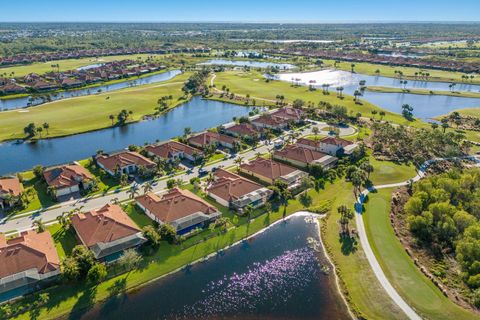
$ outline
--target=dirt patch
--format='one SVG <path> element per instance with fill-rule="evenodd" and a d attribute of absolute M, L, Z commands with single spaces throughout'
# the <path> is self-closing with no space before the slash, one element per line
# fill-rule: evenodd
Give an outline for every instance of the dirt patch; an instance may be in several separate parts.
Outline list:
<path fill-rule="evenodd" d="M 411 196 L 410 191 L 408 187 L 400 187 L 392 193 L 390 219 L 396 235 L 402 244 L 408 254 L 422 273 L 430 279 L 442 292 L 446 296 L 452 301 L 464 308 L 480 314 L 479 310 L 469 303 L 467 296 L 470 291 L 461 278 L 461 272 L 460 267 L 452 252 L 438 252 L 434 253 L 435 248 L 435 244 L 428 248 L 418 243 L 408 229 L 407 216 L 403 209 L 405 204 Z"/>

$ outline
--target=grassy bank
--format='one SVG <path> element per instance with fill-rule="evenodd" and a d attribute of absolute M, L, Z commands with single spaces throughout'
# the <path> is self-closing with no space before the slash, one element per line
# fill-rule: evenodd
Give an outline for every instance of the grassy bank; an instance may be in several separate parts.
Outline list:
<path fill-rule="evenodd" d="M 480 317 L 465 310 L 456 305 L 443 295 L 437 287 L 419 271 L 405 251 L 402 245 L 395 235 L 389 219 L 390 203 L 392 189 L 383 189 L 375 193 L 369 195 L 369 200 L 365 206 L 366 210 L 363 217 L 367 231 L 368 238 L 374 252 L 383 270 L 392 284 L 407 302 L 422 316 L 429 319 L 479 319 Z"/>
<path fill-rule="evenodd" d="M 153 114 L 159 98 L 165 95 L 172 95 L 173 98 L 170 109 L 185 101 L 179 99 L 184 95 L 181 89 L 185 80 L 189 77 L 190 73 L 184 73 L 170 80 L 157 84 L 152 84 L 119 90 L 114 92 L 102 93 L 95 95 L 65 99 L 26 109 L 5 111 L 0 113 L 0 141 L 25 137 L 23 128 L 30 123 L 34 123 L 38 126 L 47 121 L 50 126 L 48 133 L 44 132 L 42 138 L 50 138 L 74 134 L 111 127 L 113 122 L 108 118 L 111 114 L 115 116 L 124 108 L 133 112 L 129 122 L 139 121 L 146 115 Z"/>
<path fill-rule="evenodd" d="M 386 93 L 404 93 L 422 95 L 439 95 L 459 97 L 470 98 L 480 98 L 480 92 L 468 92 L 446 91 L 437 91 L 422 89 L 413 89 L 409 88 L 405 89 L 391 87 L 375 86 L 367 86 L 366 89 L 368 91 Z"/>

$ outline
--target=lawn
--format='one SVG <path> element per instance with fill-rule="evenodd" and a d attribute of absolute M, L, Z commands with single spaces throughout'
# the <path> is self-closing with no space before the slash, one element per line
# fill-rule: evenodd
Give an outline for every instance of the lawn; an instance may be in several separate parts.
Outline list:
<path fill-rule="evenodd" d="M 418 313 L 422 316 L 429 319 L 476 319 L 480 318 L 479 316 L 470 313 L 456 305 L 443 295 L 439 289 L 427 278 L 422 274 L 414 264 L 395 235 L 389 219 L 390 203 L 392 189 L 383 189 L 375 193 L 369 195 L 369 200 L 365 206 L 366 211 L 363 217 L 367 231 L 368 238 L 374 252 L 383 270 L 395 288 Z"/>
<path fill-rule="evenodd" d="M 218 72 L 214 82 L 217 88 L 222 88 L 223 84 L 233 93 L 244 96 L 248 93 L 252 99 L 257 99 L 257 105 L 261 105 L 261 99 L 275 100 L 277 95 L 283 95 L 286 102 L 292 102 L 296 99 L 301 99 L 306 102 L 312 101 L 316 106 L 319 101 L 329 102 L 333 105 L 341 105 L 346 107 L 350 111 L 355 113 L 359 112 L 364 116 L 371 117 L 371 110 L 382 111 L 386 113 L 384 120 L 406 125 L 424 127 L 428 125 L 420 121 L 409 122 L 399 114 L 393 113 L 382 109 L 366 101 L 361 101 L 361 104 L 356 104 L 352 96 L 344 95 L 343 99 L 338 98 L 336 94 L 332 92 L 328 95 L 324 95 L 321 90 L 311 91 L 305 86 L 293 86 L 289 83 L 281 81 L 273 81 L 265 82 L 263 75 L 259 72 L 253 71 L 249 72 L 231 71 L 225 72 Z"/>
<path fill-rule="evenodd" d="M 0 113 L 0 141 L 25 137 L 23 128 L 30 123 L 41 124 L 48 121 L 50 127 L 48 133 L 42 136 L 47 138 L 69 135 L 113 126 L 108 115 L 117 115 L 123 108 L 133 112 L 129 121 L 140 121 L 144 115 L 153 114 L 159 98 L 165 95 L 173 95 L 172 108 L 185 101 L 180 99 L 184 94 L 181 89 L 185 80 L 190 76 L 188 72 L 161 83 L 128 88 L 112 92 L 107 92 L 94 95 L 66 99 L 44 104 L 26 109 L 5 111 Z"/>
<path fill-rule="evenodd" d="M 409 88 L 405 89 L 391 87 L 373 86 L 367 86 L 367 90 L 369 91 L 387 93 L 404 93 L 422 95 L 437 95 L 452 96 L 459 97 L 476 98 L 480 98 L 480 92 L 470 92 L 448 91 L 436 91 L 424 89 L 413 89 Z"/>
<path fill-rule="evenodd" d="M 138 227 L 142 228 L 148 225 L 152 225 L 152 220 L 139 208 L 133 203 L 129 203 L 124 210 L 132 220 L 136 223 Z"/>
<path fill-rule="evenodd" d="M 98 191 L 93 194 L 101 193 L 105 193 L 112 190 L 112 189 L 116 189 L 120 187 L 119 181 L 98 167 L 93 163 L 92 159 L 85 159 L 83 160 L 77 161 L 98 179 Z"/>
<path fill-rule="evenodd" d="M 376 160 L 372 155 L 369 159 L 370 163 L 373 165 L 374 169 L 370 176 L 370 179 L 374 185 L 388 184 L 402 182 L 414 177 L 417 173 L 415 167 L 411 164 L 408 165 L 404 164 L 398 164 L 393 162 Z"/>
<path fill-rule="evenodd" d="M 55 224 L 47 227 L 47 231 L 51 233 L 53 239 L 60 259 L 62 259 L 69 255 L 73 249 L 76 245 L 81 244 L 77 240 L 73 226 L 67 230 L 63 230 L 65 229 L 59 224 Z"/>

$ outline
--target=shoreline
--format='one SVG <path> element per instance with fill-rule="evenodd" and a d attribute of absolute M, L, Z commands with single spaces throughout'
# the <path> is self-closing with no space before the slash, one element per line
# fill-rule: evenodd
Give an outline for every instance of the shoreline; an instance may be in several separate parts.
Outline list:
<path fill-rule="evenodd" d="M 366 90 L 371 92 L 390 93 L 399 93 L 419 95 L 438 96 L 448 96 L 464 98 L 480 99 L 480 92 L 476 92 L 462 91 L 463 92 L 455 91 L 445 91 L 437 90 L 437 91 L 425 89 L 418 89 L 406 88 L 406 89 L 390 87 L 380 86 L 367 86 Z"/>
<path fill-rule="evenodd" d="M 141 289 L 159 280 L 179 272 L 187 267 L 195 265 L 199 263 L 205 262 L 212 258 L 216 257 L 219 253 L 232 248 L 261 234 L 267 231 L 277 224 L 283 223 L 294 217 L 313 217 L 317 230 L 318 240 L 322 248 L 322 252 L 333 270 L 337 292 L 341 297 L 345 304 L 348 313 L 351 317 L 351 319 L 357 319 L 351 310 L 350 306 L 340 287 L 336 268 L 326 250 L 321 234 L 321 224 L 320 220 L 323 220 L 326 216 L 326 214 L 320 215 L 312 212 L 304 211 L 298 211 L 278 220 L 250 235 L 212 253 L 206 255 L 167 273 L 160 275 L 145 282 L 135 285 L 116 295 L 113 295 L 95 302 L 94 308 L 95 307 L 103 304 L 112 298 L 127 294 L 133 291 Z M 65 313 L 59 316 L 63 318 L 68 315 L 69 316 L 75 315 L 75 313 Z M 256 219 L 252 219 L 253 222 Z M 82 310 L 77 311 L 81 312 Z"/>

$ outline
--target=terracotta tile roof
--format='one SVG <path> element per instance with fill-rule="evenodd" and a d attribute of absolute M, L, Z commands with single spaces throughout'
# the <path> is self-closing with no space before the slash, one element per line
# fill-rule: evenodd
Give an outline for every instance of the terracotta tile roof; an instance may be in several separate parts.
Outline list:
<path fill-rule="evenodd" d="M 148 193 L 137 198 L 136 201 L 141 205 L 147 209 L 161 221 L 164 223 L 171 223 L 176 220 L 186 217 L 195 213 L 200 212 L 209 215 L 217 212 L 218 210 L 207 202 L 189 191 L 175 188 L 165 194 L 158 196 L 152 193 Z"/>
<path fill-rule="evenodd" d="M 225 131 L 235 133 L 241 136 L 256 136 L 261 132 L 251 124 L 249 123 L 241 123 L 225 129 Z"/>
<path fill-rule="evenodd" d="M 97 156 L 97 161 L 110 171 L 115 172 L 118 166 L 121 168 L 130 165 L 137 165 L 137 166 L 141 165 L 150 168 L 155 166 L 155 163 L 149 159 L 143 156 L 136 152 L 126 151 L 121 152 L 110 155 L 101 155 Z"/>
<path fill-rule="evenodd" d="M 311 149 L 295 145 L 287 145 L 281 150 L 276 150 L 273 155 L 284 158 L 301 162 L 307 164 L 309 164 L 324 157 L 328 155 Z"/>
<path fill-rule="evenodd" d="M 240 198 L 245 195 L 257 190 L 264 188 L 264 186 L 230 172 L 226 171 L 222 169 L 218 169 L 215 173 L 215 181 L 209 186 L 207 190 L 217 196 L 227 201 L 232 201 Z"/>
<path fill-rule="evenodd" d="M 199 145 L 203 146 L 210 145 L 217 142 L 222 142 L 230 144 L 234 144 L 237 140 L 235 138 L 222 134 L 207 131 L 207 132 L 202 133 L 192 137 L 188 139 L 188 142 L 192 144 Z"/>
<path fill-rule="evenodd" d="M 240 165 L 240 169 L 252 172 L 268 178 L 274 180 L 278 178 L 289 174 L 297 170 L 297 169 L 287 165 L 275 161 L 271 159 L 266 159 L 259 157 L 254 160 L 244 164 Z"/>
<path fill-rule="evenodd" d="M 320 142 L 326 144 L 342 146 L 343 147 L 353 144 L 353 142 L 340 138 L 336 137 L 332 137 L 328 136 L 320 140 Z"/>
<path fill-rule="evenodd" d="M 35 231 L 26 231 L 16 238 L 7 241 L 4 236 L 0 233 L 0 278 L 1 278 L 34 268 L 40 273 L 48 273 L 59 268 L 60 262 L 53 240 L 49 232 L 38 233 Z"/>
<path fill-rule="evenodd" d="M 275 112 L 271 113 L 272 116 L 277 117 L 288 120 L 293 120 L 297 121 L 302 119 L 304 113 L 302 110 L 294 108 L 287 107 L 276 110 Z"/>
<path fill-rule="evenodd" d="M 1 178 L 0 181 L 0 194 L 4 193 L 5 194 L 10 194 L 13 196 L 19 196 L 23 191 L 23 187 L 18 178 Z"/>
<path fill-rule="evenodd" d="M 297 145 L 304 145 L 309 146 L 313 148 L 319 148 L 320 146 L 320 141 L 318 140 L 314 140 L 303 138 L 298 138 L 296 142 Z"/>
<path fill-rule="evenodd" d="M 108 243 L 137 233 L 141 231 L 135 223 L 131 219 L 121 208 L 120 206 L 112 204 L 108 204 L 99 209 L 73 216 L 71 220 L 72 224 L 83 243 L 88 247 L 90 247 L 98 243 Z"/>
<path fill-rule="evenodd" d="M 267 114 L 268 115 L 263 115 L 253 120 L 252 119 L 252 123 L 258 123 L 271 126 L 278 126 L 286 124 L 288 121 L 288 120 L 277 117 Z"/>
<path fill-rule="evenodd" d="M 182 152 L 191 156 L 195 154 L 198 156 L 202 156 L 203 152 L 198 149 L 176 141 L 171 141 L 158 145 L 150 145 L 145 148 L 145 150 L 152 153 L 161 158 L 167 159 L 174 153 Z"/>
<path fill-rule="evenodd" d="M 92 174 L 85 168 L 80 165 L 76 164 L 72 164 L 70 165 L 65 165 L 46 169 L 43 174 L 46 181 L 49 186 L 54 186 L 58 188 L 69 187 L 74 186 L 80 183 L 75 179 L 88 180 L 93 180 L 94 178 Z"/>

